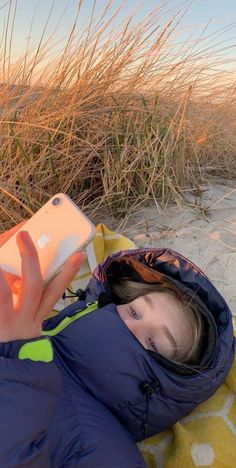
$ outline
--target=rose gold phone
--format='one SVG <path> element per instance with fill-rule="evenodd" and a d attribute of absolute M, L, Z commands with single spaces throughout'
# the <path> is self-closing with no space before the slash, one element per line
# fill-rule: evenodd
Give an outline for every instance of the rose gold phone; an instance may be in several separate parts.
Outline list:
<path fill-rule="evenodd" d="M 59 193 L 55 195 L 30 218 L 17 232 L 23 231 L 28 231 L 34 243 L 38 253 L 41 270 L 44 282 L 44 286 L 59 272 L 65 262 L 72 254 L 85 248 L 92 240 L 95 234 L 95 227 L 70 198 L 65 194 Z M 21 259 L 16 240 L 16 232 L 0 249 L 0 265 L 3 270 L 21 276 Z"/>

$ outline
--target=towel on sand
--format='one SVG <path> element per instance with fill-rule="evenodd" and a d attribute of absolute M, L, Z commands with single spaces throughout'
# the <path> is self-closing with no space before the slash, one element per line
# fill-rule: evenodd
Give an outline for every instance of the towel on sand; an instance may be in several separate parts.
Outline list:
<path fill-rule="evenodd" d="M 167 430 L 138 444 L 140 449 L 149 468 L 191 468 L 197 467 L 232 468 L 236 465 L 236 378 L 236 359 L 224 383 L 210 399 L 200 405 L 189 415 Z M 135 244 L 127 238 L 116 232 L 111 231 L 103 223 L 96 226 L 96 235 L 93 241 L 87 248 L 87 258 L 79 273 L 68 287 L 73 292 L 80 288 L 85 288 L 88 283 L 93 269 L 109 255 L 117 251 L 135 248 Z M 58 302 L 52 312 L 53 315 L 77 299 L 72 297 Z M 235 332 L 236 330 L 236 319 L 235 321 Z"/>

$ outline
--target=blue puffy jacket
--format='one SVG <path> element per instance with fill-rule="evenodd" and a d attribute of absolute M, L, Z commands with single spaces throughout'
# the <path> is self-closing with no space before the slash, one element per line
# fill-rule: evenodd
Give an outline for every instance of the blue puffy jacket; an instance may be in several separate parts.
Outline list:
<path fill-rule="evenodd" d="M 30 341 L 20 340 L 0 345 L 0 466 L 6 468 L 68 467 L 109 468 L 144 467 L 145 463 L 136 446 L 136 442 L 163 430 L 187 414 L 202 401 L 210 397 L 225 379 L 233 360 L 235 343 L 230 310 L 222 297 L 200 269 L 179 254 L 168 249 L 140 249 L 120 252 L 108 257 L 94 272 L 83 298 L 70 305 L 57 315 L 45 321 L 43 336 Z M 157 354 L 146 350 L 131 333 L 119 316 L 116 309 L 117 299 L 112 290 L 112 283 L 124 275 L 139 281 L 158 282 L 170 281 L 200 305 L 205 318 L 206 338 L 205 351 L 198 366 L 186 370 L 181 364 L 173 366 L 171 362 Z"/>

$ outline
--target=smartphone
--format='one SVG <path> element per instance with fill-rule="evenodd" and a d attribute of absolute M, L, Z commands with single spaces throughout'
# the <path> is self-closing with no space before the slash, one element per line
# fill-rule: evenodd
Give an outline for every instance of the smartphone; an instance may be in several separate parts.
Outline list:
<path fill-rule="evenodd" d="M 21 259 L 16 239 L 17 233 L 23 230 L 28 231 L 37 250 L 43 279 L 44 286 L 59 273 L 67 259 L 74 253 L 83 250 L 92 240 L 95 234 L 95 226 L 66 194 L 62 193 L 58 193 L 50 199 L 0 248 L 0 265 L 3 270 L 21 276 Z"/>

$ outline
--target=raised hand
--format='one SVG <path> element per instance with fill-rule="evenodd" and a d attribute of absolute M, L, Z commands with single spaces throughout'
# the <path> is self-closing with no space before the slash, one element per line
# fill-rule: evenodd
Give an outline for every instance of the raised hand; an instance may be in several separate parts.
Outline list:
<path fill-rule="evenodd" d="M 12 282 L 8 280 L 8 276 L 0 268 L 0 342 L 5 342 L 20 339 L 30 339 L 41 335 L 42 331 L 42 321 L 49 315 L 55 304 L 62 296 L 67 286 L 72 280 L 78 271 L 80 266 L 83 262 L 85 257 L 84 253 L 75 253 L 69 258 L 58 275 L 44 288 L 37 251 L 29 234 L 25 231 L 21 231 L 16 237 L 22 261 L 21 266 L 21 278 L 18 277 L 18 286 L 16 289 L 18 294 L 18 298 L 16 306 L 13 305 L 12 286 Z M 17 229 L 13 228 L 12 235 Z"/>

